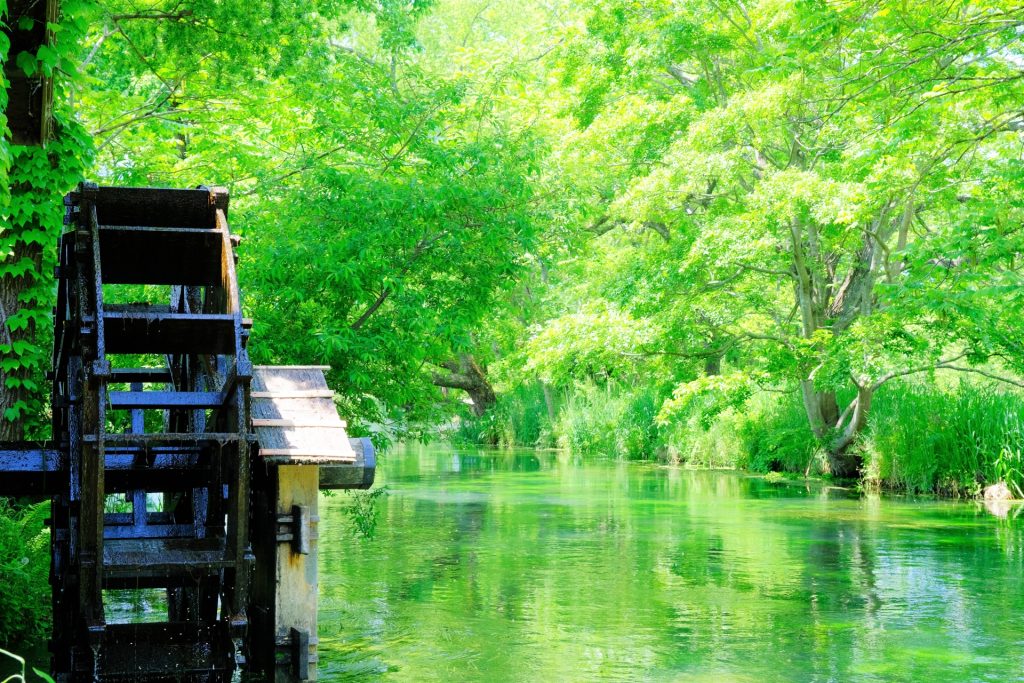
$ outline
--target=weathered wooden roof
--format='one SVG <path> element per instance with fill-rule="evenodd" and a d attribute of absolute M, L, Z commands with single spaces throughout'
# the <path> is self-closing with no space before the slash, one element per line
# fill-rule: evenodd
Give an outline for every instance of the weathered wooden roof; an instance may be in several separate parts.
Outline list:
<path fill-rule="evenodd" d="M 349 442 L 345 423 L 340 419 L 333 401 L 333 393 L 328 387 L 324 374 L 326 366 L 255 366 L 253 374 L 251 412 L 253 426 L 257 433 L 261 455 L 269 462 L 280 464 L 306 464 L 327 465 L 339 463 L 356 463 L 357 455 Z"/>

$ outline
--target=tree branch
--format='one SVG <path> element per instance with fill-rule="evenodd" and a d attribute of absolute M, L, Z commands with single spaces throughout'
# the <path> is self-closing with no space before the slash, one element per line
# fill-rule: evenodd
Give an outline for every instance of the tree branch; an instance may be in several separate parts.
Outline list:
<path fill-rule="evenodd" d="M 111 19 L 115 22 L 129 20 L 161 20 L 180 21 L 194 16 L 193 10 L 184 10 L 177 12 L 167 12 L 154 10 L 147 12 L 141 12 L 130 14 L 125 14 L 111 15 Z"/>
<path fill-rule="evenodd" d="M 871 385 L 871 390 L 875 391 L 884 384 L 889 381 L 896 378 L 934 370 L 946 364 L 954 362 L 963 358 L 968 354 L 962 353 L 957 356 L 930 364 L 893 372 L 886 374 Z"/>
<path fill-rule="evenodd" d="M 980 369 L 960 366 L 944 365 L 940 365 L 935 369 L 942 370 L 950 370 L 960 372 L 978 374 L 997 381 L 1019 387 L 1024 389 L 1024 382 L 1011 378 L 988 372 Z"/>

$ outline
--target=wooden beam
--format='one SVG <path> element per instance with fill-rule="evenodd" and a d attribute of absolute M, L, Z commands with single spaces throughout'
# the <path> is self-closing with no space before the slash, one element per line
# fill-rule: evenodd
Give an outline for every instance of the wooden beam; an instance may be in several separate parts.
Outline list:
<path fill-rule="evenodd" d="M 110 408 L 115 410 L 134 409 L 209 409 L 222 407 L 224 403 L 224 396 L 222 392 L 192 392 L 158 391 L 128 392 L 110 391 L 108 395 Z"/>
<path fill-rule="evenodd" d="M 333 398 L 334 392 L 330 390 L 310 390 L 306 391 L 277 392 L 271 391 L 255 391 L 251 392 L 251 397 L 255 399 L 294 399 L 317 398 Z"/>
<path fill-rule="evenodd" d="M 347 426 L 345 422 L 337 420 L 333 422 L 319 421 L 300 421 L 284 419 L 267 419 L 253 418 L 252 423 L 253 427 L 271 427 L 294 428 L 314 428 L 337 429 L 345 429 Z"/>
<path fill-rule="evenodd" d="M 270 448 L 270 449 L 260 449 L 260 455 L 267 457 L 283 456 L 303 458 L 330 458 L 342 461 L 354 462 L 356 457 L 352 452 L 330 451 L 316 451 L 297 448 Z"/>

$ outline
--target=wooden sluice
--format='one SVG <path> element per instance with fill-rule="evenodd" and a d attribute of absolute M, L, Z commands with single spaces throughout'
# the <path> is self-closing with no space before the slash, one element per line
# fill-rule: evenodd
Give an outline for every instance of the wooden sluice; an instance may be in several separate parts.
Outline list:
<path fill-rule="evenodd" d="M 49 497 L 51 501 L 52 670 L 60 681 L 223 681 L 240 667 L 282 681 L 316 679 L 317 501 L 319 488 L 369 488 L 375 468 L 373 446 L 365 439 L 350 439 L 337 413 L 321 367 L 253 367 L 246 353 L 251 322 L 243 318 L 226 192 L 215 189 L 176 190 L 102 187 L 85 183 L 66 199 L 67 227 L 59 242 L 52 381 L 53 441 L 46 444 L 0 444 L 0 495 Z M 166 612 L 157 623 L 110 623 L 105 616 L 106 591 L 136 591 L 160 589 L 167 595 Z"/>

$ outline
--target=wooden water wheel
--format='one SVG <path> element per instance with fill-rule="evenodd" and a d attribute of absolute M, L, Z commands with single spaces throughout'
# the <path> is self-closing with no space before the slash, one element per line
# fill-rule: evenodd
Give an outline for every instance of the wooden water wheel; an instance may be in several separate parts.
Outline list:
<path fill-rule="evenodd" d="M 161 675 L 217 680 L 232 672 L 246 632 L 249 585 L 254 557 L 249 536 L 251 451 L 255 441 L 248 414 L 252 368 L 245 349 L 249 332 L 241 311 L 232 241 L 227 223 L 227 193 L 208 190 L 151 190 L 83 185 L 68 200 L 68 230 L 60 243 L 54 360 L 54 436 L 69 455 L 68 489 L 53 499 L 54 671 L 78 680 L 154 679 Z M 146 588 L 167 591 L 167 622 L 105 624 L 104 592 Z M 110 510 L 111 494 L 121 497 L 121 509 Z"/>
<path fill-rule="evenodd" d="M 242 666 L 281 682 L 316 678 L 316 625 L 317 491 L 321 488 L 369 488 L 376 465 L 369 439 L 348 439 L 320 366 L 252 367 L 246 351 L 250 325 L 242 315 L 226 192 L 210 189 L 176 190 L 82 186 L 65 200 L 67 229 L 59 240 L 52 381 L 53 441 L 45 444 L 0 444 L 0 495 L 45 496 L 51 499 L 53 613 L 52 670 L 61 681 L 220 681 Z M 107 618 L 116 591 L 163 596 L 161 607 L 140 617 Z"/>

